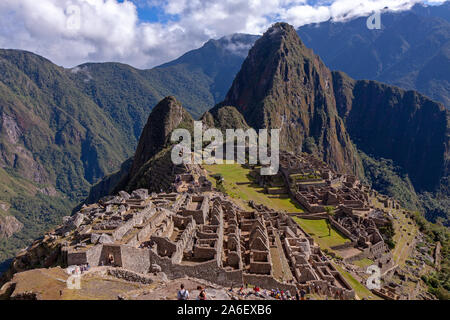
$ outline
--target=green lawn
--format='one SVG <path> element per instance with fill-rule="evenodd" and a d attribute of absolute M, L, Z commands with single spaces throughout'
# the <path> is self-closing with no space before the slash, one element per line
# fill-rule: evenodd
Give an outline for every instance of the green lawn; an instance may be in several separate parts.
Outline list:
<path fill-rule="evenodd" d="M 371 260 L 367 258 L 365 258 L 360 260 L 354 261 L 351 263 L 353 264 L 360 267 L 364 269 L 374 264 L 374 261 Z"/>
<path fill-rule="evenodd" d="M 292 201 L 288 195 L 270 195 L 264 193 L 264 189 L 253 183 L 249 175 L 251 170 L 245 168 L 238 164 L 224 164 L 220 165 L 204 165 L 203 167 L 208 171 L 209 175 L 221 174 L 224 179 L 224 187 L 229 196 L 236 200 L 242 207 L 249 209 L 245 202 L 251 200 L 252 200 L 259 204 L 265 205 L 276 210 L 286 211 L 292 213 L 299 213 L 303 212 L 302 208 L 297 204 Z M 211 176 L 210 181 L 215 181 Z"/>
<path fill-rule="evenodd" d="M 333 228 L 332 228 L 330 236 L 326 221 L 324 219 L 320 220 L 311 220 L 294 217 L 293 219 L 303 228 L 303 230 L 313 237 L 315 242 L 319 244 L 321 249 L 325 249 L 331 250 L 331 247 L 344 244 L 351 240 L 342 235 Z"/>

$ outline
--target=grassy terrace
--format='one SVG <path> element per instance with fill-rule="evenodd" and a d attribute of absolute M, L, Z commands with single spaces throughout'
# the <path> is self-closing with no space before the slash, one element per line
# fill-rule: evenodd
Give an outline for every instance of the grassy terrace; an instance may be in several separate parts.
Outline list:
<path fill-rule="evenodd" d="M 311 220 L 294 217 L 293 219 L 302 227 L 304 231 L 308 233 L 321 248 L 331 250 L 331 247 L 344 244 L 351 240 L 342 235 L 336 230 L 333 227 L 331 230 L 331 235 L 329 235 L 329 231 L 325 220 Z"/>
<path fill-rule="evenodd" d="M 349 273 L 343 269 L 343 268 L 338 265 L 334 264 L 336 268 L 342 275 L 347 281 L 354 290 L 359 299 L 379 300 L 383 300 L 374 294 L 366 287 L 362 284 Z"/>
<path fill-rule="evenodd" d="M 224 164 L 220 165 L 206 165 L 202 166 L 208 171 L 210 180 L 215 184 L 215 179 L 211 177 L 212 175 L 219 174 L 223 176 L 224 180 L 223 184 L 226 192 L 240 205 L 245 208 L 249 209 L 245 201 L 253 200 L 257 203 L 265 205 L 276 210 L 285 211 L 292 213 L 299 213 L 303 212 L 302 208 L 297 204 L 292 201 L 288 195 L 270 195 L 264 193 L 264 189 L 255 184 L 250 175 L 250 169 L 247 169 L 238 164 Z"/>
<path fill-rule="evenodd" d="M 390 209 L 391 214 L 395 217 L 394 222 L 394 226 L 395 234 L 393 239 L 396 244 L 392 252 L 395 261 L 400 267 L 404 266 L 405 262 L 408 258 L 413 248 L 415 243 L 414 239 L 418 232 L 418 228 L 416 224 L 412 219 L 405 216 L 402 209 L 399 210 L 395 209 Z M 384 205 L 375 198 L 372 198 L 371 201 L 374 206 L 381 209 L 384 209 Z"/>
<path fill-rule="evenodd" d="M 351 263 L 353 264 L 360 267 L 364 269 L 374 264 L 374 261 L 370 260 L 372 259 L 365 258 L 360 260 L 358 260 Z"/>
<path fill-rule="evenodd" d="M 395 233 L 394 240 L 396 244 L 393 253 L 394 259 L 399 266 L 403 266 L 408 258 L 414 245 L 414 239 L 417 233 L 417 227 L 412 219 L 408 218 L 403 214 L 399 211 L 392 213 L 399 219 L 394 221 L 394 225 Z"/>

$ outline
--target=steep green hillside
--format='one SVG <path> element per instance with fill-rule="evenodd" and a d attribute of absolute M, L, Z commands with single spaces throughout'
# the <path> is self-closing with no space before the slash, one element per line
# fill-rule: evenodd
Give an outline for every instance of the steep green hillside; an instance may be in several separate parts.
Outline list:
<path fill-rule="evenodd" d="M 333 72 L 333 79 L 336 98 L 338 102 L 338 110 L 353 140 L 362 151 L 380 158 L 392 159 L 406 171 L 417 191 L 434 191 L 439 185 L 443 177 L 447 177 L 449 173 L 450 143 L 450 112 L 441 105 L 414 91 L 406 91 L 402 89 L 373 81 L 356 81 L 341 72 Z"/>
<path fill-rule="evenodd" d="M 404 208 L 412 211 L 416 211 L 422 209 L 421 204 L 413 186 L 408 176 L 401 167 L 395 165 L 392 160 L 386 159 L 375 159 L 361 152 L 360 154 L 365 170 L 367 182 L 376 190 L 382 194 L 388 195 L 399 201 Z"/>
<path fill-rule="evenodd" d="M 55 226 L 60 223 L 61 218 L 69 213 L 75 202 L 59 196 L 50 196 L 43 193 L 32 183 L 22 178 L 9 169 L 4 169 L 0 168 L 0 203 L 8 204 L 8 211 L 0 210 L 0 224 L 2 224 L 2 217 L 12 216 L 23 224 L 23 228 L 20 229 L 10 237 L 0 237 L 0 262 L 7 259 L 12 257 L 16 253 L 18 249 L 27 247 L 33 240 L 43 235 L 51 226 Z M 2 267 L 0 263 L 0 272 L 2 271 Z"/>
<path fill-rule="evenodd" d="M 88 97 L 77 89 L 65 69 L 56 66 L 46 59 L 27 52 L 8 50 L 0 50 L 0 167 L 2 167 L 0 200 L 10 206 L 7 214 L 13 216 L 24 225 L 21 231 L 10 238 L 1 240 L 0 260 L 4 259 L 59 222 L 61 217 L 70 213 L 74 204 L 86 197 L 91 184 L 118 167 L 131 150 L 125 136 L 118 130 L 108 114 L 103 111 Z"/>

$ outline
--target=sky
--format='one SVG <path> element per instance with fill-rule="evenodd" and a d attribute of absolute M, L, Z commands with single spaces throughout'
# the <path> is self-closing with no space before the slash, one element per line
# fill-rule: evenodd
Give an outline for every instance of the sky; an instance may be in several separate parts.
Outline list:
<path fill-rule="evenodd" d="M 0 0 L 0 48 L 27 50 L 39 54 L 64 67 L 71 67 L 88 62 L 107 62 L 111 61 L 126 63 L 138 68 L 149 68 L 173 60 L 187 51 L 201 47 L 206 41 L 235 33 L 262 34 L 273 22 L 284 21 L 298 27 L 331 19 L 335 21 L 369 15 L 386 7 L 393 11 L 406 10 L 416 3 L 425 2 L 418 0 L 38 0 Z M 427 4 L 438 4 L 446 1 L 432 0 Z"/>

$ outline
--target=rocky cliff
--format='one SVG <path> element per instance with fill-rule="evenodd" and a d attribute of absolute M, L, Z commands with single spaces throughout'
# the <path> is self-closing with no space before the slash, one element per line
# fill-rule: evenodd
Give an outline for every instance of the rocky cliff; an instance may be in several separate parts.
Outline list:
<path fill-rule="evenodd" d="M 14 234 L 18 232 L 23 228 L 23 224 L 14 217 L 13 216 L 9 216 L 1 217 L 0 215 L 0 239 L 3 238 L 9 238 Z"/>
<path fill-rule="evenodd" d="M 433 191 L 440 186 L 442 179 L 448 176 L 450 167 L 450 113 L 444 106 L 414 91 L 408 91 L 392 86 L 373 81 L 357 81 L 340 72 L 333 72 L 333 80 L 339 115 L 344 119 L 347 130 L 359 149 L 368 154 L 392 160 L 407 172 L 417 192 L 428 191 Z"/>

